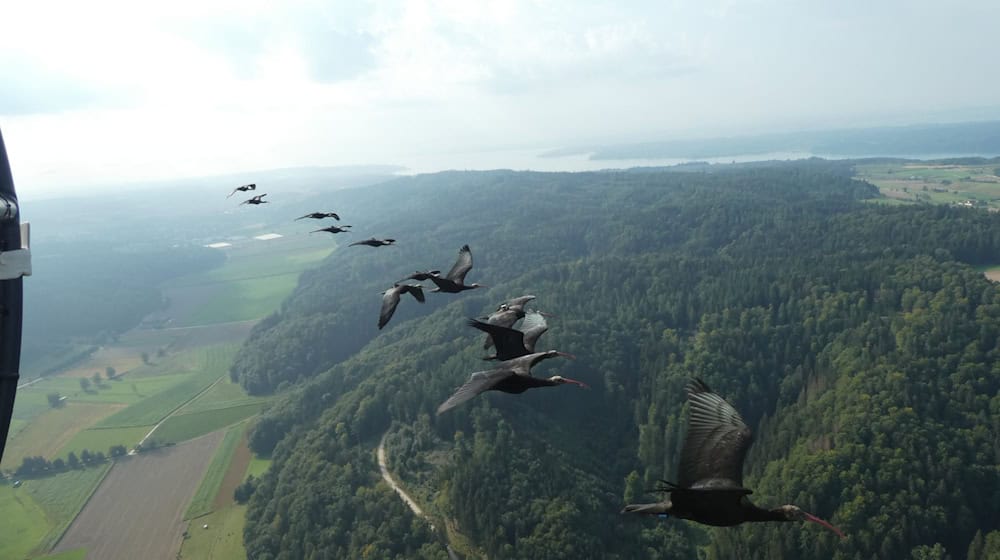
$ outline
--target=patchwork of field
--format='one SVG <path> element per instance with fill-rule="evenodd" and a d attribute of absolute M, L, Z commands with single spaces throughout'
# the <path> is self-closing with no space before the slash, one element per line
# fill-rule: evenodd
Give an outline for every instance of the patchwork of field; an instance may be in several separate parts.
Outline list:
<path fill-rule="evenodd" d="M 94 423 L 125 407 L 121 404 L 79 403 L 71 403 L 42 416 L 19 431 L 19 437 L 13 438 L 5 450 L 2 464 L 4 468 L 12 469 L 21 464 L 24 457 L 33 456 L 54 457 L 86 426 Z M 107 447 L 90 449 L 107 452 Z"/>
<path fill-rule="evenodd" d="M 968 206 L 1000 209 L 1000 163 L 977 165 L 950 165 L 927 162 L 895 162 L 857 165 L 856 176 L 877 186 L 886 199 L 906 203 L 958 204 Z"/>
<path fill-rule="evenodd" d="M 179 553 L 179 558 L 200 559 L 204 558 L 239 559 L 246 557 L 242 536 L 245 519 L 246 506 L 234 503 L 234 489 L 248 477 L 251 464 L 254 460 L 247 446 L 245 424 L 231 428 L 227 433 L 227 438 L 238 435 L 239 439 L 233 450 L 227 451 L 221 445 L 212 463 L 226 466 L 221 480 L 207 474 L 189 510 L 189 515 L 197 506 L 207 512 L 191 520 L 186 538 Z M 204 500 L 199 500 L 199 495 L 205 496 L 214 495 L 210 507 L 206 508 Z M 266 467 L 270 461 L 255 460 Z M 220 458 L 226 455 L 225 462 Z"/>
<path fill-rule="evenodd" d="M 96 486 L 100 483 L 110 467 L 106 465 L 74 470 L 43 478 L 23 480 L 21 486 L 15 488 L 11 485 L 0 485 L 0 519 L 4 520 L 4 528 L 0 533 L 0 558 L 23 558 L 34 552 L 46 550 L 55 543 L 80 511 Z"/>
<path fill-rule="evenodd" d="M 55 547 L 55 552 L 86 548 L 90 558 L 132 558 L 174 560 L 186 526 L 182 516 L 224 435 L 221 431 L 167 448 L 162 448 L 123 460 L 115 466 Z"/>
<path fill-rule="evenodd" d="M 277 309 L 281 301 L 293 291 L 301 272 L 313 266 L 331 253 L 336 245 L 330 240 L 295 236 L 224 249 L 228 259 L 222 267 L 180 278 L 164 291 L 172 304 L 166 312 L 155 314 L 151 320 L 168 327 L 183 327 L 258 319 Z"/>
<path fill-rule="evenodd" d="M 221 444 L 218 448 L 184 516 L 185 520 L 193 519 L 211 512 L 224 478 L 231 465 L 234 453 L 244 437 L 245 424 L 233 427 L 226 431 Z"/>
<path fill-rule="evenodd" d="M 265 469 L 268 461 L 252 460 L 245 442 L 246 421 L 266 407 L 269 399 L 249 396 L 228 378 L 228 370 L 239 348 L 257 321 L 277 309 L 296 286 L 299 274 L 332 253 L 336 243 L 324 235 L 307 236 L 308 226 L 304 231 L 269 240 L 244 240 L 224 249 L 228 260 L 217 268 L 180 278 L 164 288 L 170 306 L 144 320 L 143 324 L 100 347 L 80 347 L 71 366 L 72 352 L 52 353 L 52 376 L 29 380 L 18 391 L 12 427 L 2 468 L 12 473 L 26 456 L 41 456 L 51 460 L 86 450 L 108 454 L 110 446 L 123 445 L 130 449 L 145 439 L 160 448 L 99 466 L 24 481 L 23 486 L 0 485 L 0 519 L 10 520 L 0 532 L 0 558 L 40 557 L 66 532 L 51 556 L 63 560 L 87 558 L 173 558 L 180 548 L 184 514 L 207 515 L 227 530 L 223 533 L 207 532 L 194 539 L 193 557 L 243 557 L 242 529 L 245 507 L 234 504 L 231 493 L 251 469 Z M 207 547 L 211 556 L 198 556 L 198 542 Z M 222 549 L 234 552 L 215 556 Z"/>

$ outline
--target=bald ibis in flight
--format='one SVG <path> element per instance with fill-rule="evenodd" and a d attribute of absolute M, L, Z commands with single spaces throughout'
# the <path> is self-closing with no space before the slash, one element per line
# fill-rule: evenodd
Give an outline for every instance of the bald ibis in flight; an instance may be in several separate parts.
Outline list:
<path fill-rule="evenodd" d="M 252 191 L 256 189 L 256 183 L 251 183 L 237 187 L 226 197 L 228 198 L 232 196 L 237 192 L 243 192 Z"/>
<path fill-rule="evenodd" d="M 242 202 L 241 201 L 241 205 L 244 204 L 258 205 L 261 204 L 268 203 L 268 201 L 263 201 L 263 197 L 267 196 L 267 192 L 259 195 L 256 195 L 249 199 Z"/>
<path fill-rule="evenodd" d="M 400 301 L 401 295 L 405 293 L 409 293 L 419 302 L 423 303 L 425 299 L 423 292 L 423 287 L 419 285 L 401 284 L 396 283 L 391 289 L 384 291 L 378 326 L 380 330 L 387 324 L 393 315 Z"/>
<path fill-rule="evenodd" d="M 364 245 L 375 247 L 386 246 L 391 245 L 395 243 L 395 239 L 388 238 L 383 240 L 377 239 L 373 237 L 369 239 L 352 243 L 347 246 Z"/>
<path fill-rule="evenodd" d="M 529 302 L 537 298 L 531 294 L 512 299 L 499 305 L 496 311 L 492 313 L 485 319 L 488 324 L 512 328 L 517 321 L 525 317 L 525 313 L 524 306 Z M 487 349 L 494 345 L 491 335 L 488 333 L 485 339 L 483 347 Z"/>
<path fill-rule="evenodd" d="M 732 526 L 747 522 L 784 521 L 806 521 L 819 524 L 844 538 L 844 534 L 831 524 L 793 505 L 785 505 L 770 509 L 763 509 L 751 503 L 747 497 L 753 491 L 743 487 L 742 469 L 745 456 L 752 442 L 752 434 L 735 408 L 701 381 L 696 379 L 688 383 L 689 418 L 687 434 L 680 457 L 679 479 L 677 484 L 661 481 L 660 491 L 668 494 L 668 498 L 657 503 L 627 505 L 622 512 L 661 516 L 672 515 L 712 526 Z"/>
<path fill-rule="evenodd" d="M 341 226 L 334 225 L 314 230 L 310 233 L 322 232 L 324 231 L 329 233 L 334 234 L 345 232 L 349 232 L 348 228 L 353 227 L 350 225 L 343 225 Z"/>
<path fill-rule="evenodd" d="M 416 271 L 402 279 L 401 282 L 407 280 L 426 281 L 432 277 L 440 274 L 440 270 L 432 270 L 430 271 Z"/>
<path fill-rule="evenodd" d="M 523 311 L 526 304 L 537 298 L 533 295 L 526 295 L 515 298 L 513 298 L 497 306 L 497 312 L 506 309 L 519 309 Z"/>
<path fill-rule="evenodd" d="M 452 268 L 445 277 L 433 276 L 429 278 L 437 287 L 432 292 L 457 293 L 463 291 L 477 288 L 486 287 L 477 283 L 469 284 L 464 283 L 465 277 L 473 266 L 473 261 L 471 251 L 467 244 L 460 249 L 458 258 Z"/>
<path fill-rule="evenodd" d="M 465 402 L 486 391 L 493 390 L 515 394 L 519 394 L 531 388 L 554 386 L 565 384 L 575 384 L 584 388 L 588 387 L 585 383 L 558 375 L 547 378 L 537 378 L 532 376 L 530 370 L 539 361 L 560 356 L 575 359 L 573 355 L 552 350 L 552 351 L 533 353 L 502 362 L 495 369 L 473 373 L 467 382 L 455 391 L 453 395 L 438 407 L 437 413 L 441 414 Z"/>
<path fill-rule="evenodd" d="M 474 319 L 470 319 L 467 324 L 486 333 L 495 344 L 497 349 L 496 354 L 483 358 L 487 360 L 498 360 L 503 361 L 529 354 L 535 351 L 535 346 L 539 337 L 549 329 L 543 313 L 536 311 L 530 311 L 526 314 L 520 330 L 493 324 Z"/>
<path fill-rule="evenodd" d="M 329 217 L 331 217 L 338 221 L 340 220 L 339 214 L 332 212 L 313 212 L 295 219 L 296 221 L 307 218 L 318 219 L 323 219 Z"/>

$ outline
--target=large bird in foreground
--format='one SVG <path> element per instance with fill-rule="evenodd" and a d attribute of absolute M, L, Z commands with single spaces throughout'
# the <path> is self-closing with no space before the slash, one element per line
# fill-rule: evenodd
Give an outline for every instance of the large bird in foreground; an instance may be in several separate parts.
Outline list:
<path fill-rule="evenodd" d="M 553 350 L 529 354 L 500 363 L 496 369 L 472 373 L 467 382 L 455 391 L 453 395 L 438 407 L 437 413 L 440 414 L 463 403 L 488 390 L 493 390 L 516 394 L 522 393 L 530 388 L 553 386 L 564 384 L 575 384 L 584 388 L 588 387 L 585 383 L 557 375 L 547 378 L 537 378 L 532 376 L 530 370 L 539 361 L 560 356 L 575 359 L 573 355 Z"/>
<path fill-rule="evenodd" d="M 382 304 L 377 328 L 381 329 L 387 324 L 393 315 L 400 301 L 401 295 L 405 293 L 409 293 L 419 302 L 423 303 L 425 299 L 423 292 L 423 287 L 419 285 L 401 284 L 396 284 L 391 288 L 383 293 Z"/>
<path fill-rule="evenodd" d="M 391 245 L 395 243 L 395 239 L 388 238 L 383 240 L 378 239 L 373 237 L 369 239 L 352 243 L 347 246 L 364 245 L 373 247 L 377 247 Z"/>
<path fill-rule="evenodd" d="M 263 201 L 263 197 L 267 196 L 267 192 L 262 194 L 253 196 L 253 197 L 242 202 L 241 201 L 241 205 L 244 204 L 257 205 L 261 204 L 268 203 L 268 201 Z"/>
<path fill-rule="evenodd" d="M 522 356 L 534 352 L 538 338 L 549 329 L 543 313 L 536 311 L 529 311 L 525 316 L 520 330 L 474 319 L 470 319 L 467 324 L 488 334 L 488 340 L 496 345 L 497 350 L 495 354 L 484 358 L 486 360 L 499 360 L 503 361 Z"/>
<path fill-rule="evenodd" d="M 345 232 L 350 232 L 347 228 L 351 228 L 351 225 L 343 225 L 341 226 L 334 225 L 314 230 L 309 233 L 324 232 L 328 232 L 334 234 Z"/>
<path fill-rule="evenodd" d="M 457 293 L 467 290 L 484 287 L 486 286 L 475 283 L 467 285 L 464 283 L 465 277 L 473 266 L 473 261 L 470 247 L 466 244 L 460 249 L 458 258 L 452 268 L 445 277 L 433 276 L 429 278 L 437 287 L 433 292 Z"/>
<path fill-rule="evenodd" d="M 237 187 L 226 197 L 228 198 L 232 196 L 237 192 L 243 192 L 252 191 L 256 189 L 256 183 L 251 183 Z"/>
<path fill-rule="evenodd" d="M 331 217 L 338 221 L 340 220 L 339 214 L 332 212 L 313 212 L 295 219 L 296 221 L 307 218 L 316 219 L 323 219 L 329 217 Z"/>
<path fill-rule="evenodd" d="M 753 491 L 742 487 L 742 469 L 745 456 L 752 442 L 752 434 L 735 408 L 700 380 L 692 380 L 687 387 L 689 406 L 689 424 L 680 459 L 678 484 L 662 481 L 659 490 L 669 495 L 666 500 L 656 503 L 627 505 L 622 512 L 661 516 L 671 515 L 713 526 L 732 526 L 747 522 L 782 521 L 807 521 L 819 524 L 844 538 L 844 534 L 831 524 L 793 505 L 785 505 L 770 509 L 762 509 L 751 503 L 747 497 Z"/>

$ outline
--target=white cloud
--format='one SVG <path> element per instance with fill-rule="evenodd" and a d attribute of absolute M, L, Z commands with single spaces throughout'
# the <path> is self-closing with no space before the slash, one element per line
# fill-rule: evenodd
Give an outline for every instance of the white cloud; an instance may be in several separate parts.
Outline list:
<path fill-rule="evenodd" d="M 568 0 L 397 0 L 393 2 L 222 0 L 193 0 L 141 5 L 121 0 L 6 3 L 0 23 L 0 120 L 19 182 L 40 188 L 74 182 L 114 181 L 307 164 L 390 163 L 436 152 L 615 141 L 807 125 L 892 112 L 912 113 L 995 103 L 1000 97 L 1000 77 L 993 71 L 992 23 L 1000 18 L 1000 2 L 961 0 L 947 11 L 958 25 L 944 25 L 939 7 L 927 2 L 841 3 L 782 0 L 691 2 L 629 1 L 599 5 Z"/>

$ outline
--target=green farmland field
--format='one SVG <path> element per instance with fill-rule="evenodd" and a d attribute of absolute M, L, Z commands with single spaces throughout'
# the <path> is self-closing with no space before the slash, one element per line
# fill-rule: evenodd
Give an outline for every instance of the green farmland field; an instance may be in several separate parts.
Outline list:
<path fill-rule="evenodd" d="M 184 517 L 185 521 L 211 512 L 213 501 L 218 492 L 233 455 L 241 439 L 246 428 L 246 423 L 231 427 L 227 431 L 222 442 L 219 446 L 195 495 Z"/>
<path fill-rule="evenodd" d="M 45 536 L 49 529 L 49 524 L 44 510 L 34 500 L 24 487 L 16 488 L 9 484 L 2 484 L 0 488 L 0 519 L 3 519 L 4 527 L 0 534 L 0 558 L 9 559 L 25 558 Z"/>
<path fill-rule="evenodd" d="M 130 449 L 140 442 L 153 425 L 141 426 L 118 428 L 92 428 L 81 431 L 60 450 L 58 456 L 64 458 L 72 451 L 79 456 L 83 449 L 87 449 L 92 452 L 99 451 L 107 454 L 110 447 L 114 445 L 123 445 Z"/>
<path fill-rule="evenodd" d="M 238 422 L 256 414 L 264 407 L 266 401 L 256 401 L 229 407 L 186 414 L 179 414 L 169 417 L 150 437 L 160 443 L 179 442 L 197 437 Z"/>

